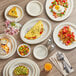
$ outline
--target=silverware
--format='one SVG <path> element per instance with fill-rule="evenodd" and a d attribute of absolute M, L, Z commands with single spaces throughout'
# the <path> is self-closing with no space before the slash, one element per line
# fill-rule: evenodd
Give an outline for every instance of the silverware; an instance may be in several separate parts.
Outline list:
<path fill-rule="evenodd" d="M 71 66 L 65 61 L 64 56 L 61 52 L 60 54 L 61 58 L 60 59 L 64 61 L 67 66 L 71 69 L 72 69 L 72 66 Z"/>
<path fill-rule="evenodd" d="M 64 68 L 68 74 L 69 72 L 69 68 L 71 69 L 73 68 L 69 66 L 69 63 L 68 65 L 64 59 L 64 57 L 62 53 L 57 53 L 57 59 L 62 62 L 63 66 L 63 70 Z"/>
<path fill-rule="evenodd" d="M 58 63 L 57 59 L 53 58 L 51 58 L 51 59 L 53 63 L 62 75 L 63 76 L 63 73 Z"/>

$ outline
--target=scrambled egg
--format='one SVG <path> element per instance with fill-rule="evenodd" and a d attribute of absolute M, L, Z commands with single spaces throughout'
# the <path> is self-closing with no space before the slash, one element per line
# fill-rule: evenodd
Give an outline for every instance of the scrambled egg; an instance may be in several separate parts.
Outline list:
<path fill-rule="evenodd" d="M 24 37 L 25 38 L 29 39 L 30 40 L 39 38 L 42 34 L 43 32 L 43 26 L 42 21 L 38 21 L 26 34 Z"/>

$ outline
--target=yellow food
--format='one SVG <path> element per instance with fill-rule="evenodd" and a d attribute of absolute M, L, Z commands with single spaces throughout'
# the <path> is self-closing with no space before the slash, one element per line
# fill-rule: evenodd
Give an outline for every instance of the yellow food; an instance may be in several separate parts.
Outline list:
<path fill-rule="evenodd" d="M 9 51 L 9 47 L 6 45 L 1 45 L 2 48 L 8 55 Z"/>
<path fill-rule="evenodd" d="M 52 65 L 50 63 L 46 63 L 44 67 L 45 69 L 45 71 L 50 71 L 52 69 Z"/>
<path fill-rule="evenodd" d="M 16 7 L 13 7 L 13 8 L 9 10 L 8 14 L 9 16 L 17 18 L 18 16 L 17 12 Z"/>
<path fill-rule="evenodd" d="M 8 43 L 8 39 L 6 38 L 2 38 L 1 40 L 0 38 L 1 44 L 7 44 Z"/>
<path fill-rule="evenodd" d="M 36 39 L 40 37 L 42 35 L 43 31 L 43 25 L 42 21 L 38 21 L 26 34 L 26 35 L 23 37 L 28 39 L 31 40 Z"/>

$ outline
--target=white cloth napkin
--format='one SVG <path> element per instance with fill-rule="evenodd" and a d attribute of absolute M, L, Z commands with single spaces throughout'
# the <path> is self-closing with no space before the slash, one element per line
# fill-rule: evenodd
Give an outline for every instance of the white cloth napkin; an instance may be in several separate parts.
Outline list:
<path fill-rule="evenodd" d="M 69 73 L 66 72 L 63 68 L 63 64 L 59 61 L 58 61 L 56 56 L 57 52 L 55 53 L 49 58 L 59 71 L 65 76 L 67 76 Z M 64 53 L 63 53 L 65 61 L 71 66 L 71 65 Z M 74 71 L 73 67 L 72 69 L 69 69 L 70 73 L 75 72 Z"/>

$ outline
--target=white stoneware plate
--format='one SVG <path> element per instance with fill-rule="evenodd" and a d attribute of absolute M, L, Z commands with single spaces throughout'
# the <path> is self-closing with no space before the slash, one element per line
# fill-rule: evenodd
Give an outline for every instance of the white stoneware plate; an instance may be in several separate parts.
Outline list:
<path fill-rule="evenodd" d="M 32 16 L 38 16 L 42 13 L 43 9 L 43 5 L 38 1 L 36 0 L 32 0 L 34 1 L 31 1 L 27 4 L 26 9 L 27 13 Z"/>
<path fill-rule="evenodd" d="M 33 53 L 34 57 L 39 60 L 45 59 L 48 55 L 48 49 L 43 45 L 38 45 L 34 48 Z"/>
<path fill-rule="evenodd" d="M 35 72 L 34 76 L 40 76 L 40 70 L 37 64 L 33 61 L 27 58 L 18 58 L 13 60 L 12 60 L 6 64 L 3 70 L 3 76 L 9 76 L 9 70 L 12 64 L 19 61 L 23 61 L 24 63 L 24 61 L 32 64 L 30 65 L 33 66 L 35 71 Z M 9 65 L 9 66 L 8 67 L 8 65 Z"/>
<path fill-rule="evenodd" d="M 45 40 L 45 38 L 46 40 L 49 35 L 50 35 L 51 31 L 51 23 L 47 20 L 43 18 L 36 18 L 34 19 L 33 19 L 29 21 L 25 24 L 24 25 L 21 30 L 20 35 L 21 39 L 25 42 L 31 44 L 36 44 L 41 42 Z M 41 20 L 43 22 L 44 30 L 42 35 L 38 38 L 33 40 L 29 40 L 25 38 L 24 37 L 27 32 L 39 21 Z"/>
<path fill-rule="evenodd" d="M 64 20 L 69 17 L 72 12 L 73 8 L 73 0 L 68 0 L 69 6 L 67 10 L 65 15 L 62 17 L 55 18 L 49 8 L 49 7 L 51 4 L 51 2 L 55 1 L 53 0 L 46 0 L 46 7 L 45 5 L 46 12 L 50 19 L 54 20 L 55 21 L 60 21 Z"/>
<path fill-rule="evenodd" d="M 54 29 L 53 35 L 54 41 L 60 48 L 65 49 L 67 50 L 72 49 L 76 47 L 76 41 L 75 41 L 70 45 L 67 46 L 64 44 L 62 42 L 59 38 L 58 36 L 59 30 L 60 30 L 65 26 L 69 25 L 69 27 L 70 27 L 72 32 L 74 32 L 75 36 L 75 40 L 76 38 L 76 25 L 69 22 L 65 22 L 60 24 Z"/>
<path fill-rule="evenodd" d="M 18 22 L 23 18 L 24 14 L 24 12 L 22 8 L 18 5 L 9 5 L 11 6 L 7 7 L 4 14 L 6 19 L 12 22 Z M 8 15 L 9 10 L 13 8 L 13 7 L 17 7 L 17 10 L 18 18 L 14 18 L 9 16 Z"/>
<path fill-rule="evenodd" d="M 17 45 L 17 43 L 14 37 L 10 35 L 4 34 L 0 34 L 0 36 L 7 37 L 10 39 L 12 46 L 12 48 L 8 54 L 3 56 L 1 55 L 0 54 L 0 59 L 6 59 L 12 56 L 12 54 L 13 56 L 16 51 Z"/>

